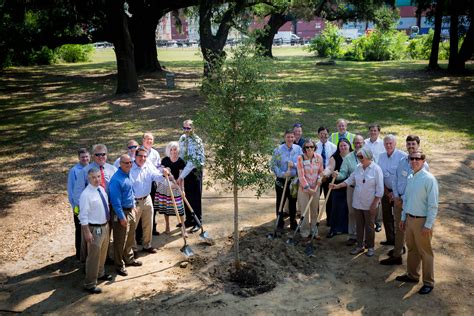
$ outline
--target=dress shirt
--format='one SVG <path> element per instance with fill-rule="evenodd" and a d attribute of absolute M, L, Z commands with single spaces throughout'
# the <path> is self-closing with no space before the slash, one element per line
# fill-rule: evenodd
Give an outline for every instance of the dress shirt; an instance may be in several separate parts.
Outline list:
<path fill-rule="evenodd" d="M 336 180 L 341 181 L 349 177 L 354 171 L 359 163 L 357 156 L 357 154 L 354 150 L 353 152 L 351 152 L 345 157 L 344 158 Z"/>
<path fill-rule="evenodd" d="M 153 181 L 161 181 L 163 178 L 162 173 L 151 163 L 147 162 L 140 168 L 135 162 L 130 172 L 130 177 L 132 181 L 133 189 L 136 198 L 142 198 L 147 196 L 150 194 Z"/>
<path fill-rule="evenodd" d="M 375 197 L 381 198 L 384 194 L 383 179 L 383 174 L 381 168 L 373 162 L 364 170 L 361 163 L 359 164 L 354 172 L 344 182 L 348 185 L 355 185 L 352 205 L 354 209 L 365 210 L 369 210 L 372 203 Z"/>
<path fill-rule="evenodd" d="M 75 192 L 75 188 L 77 181 L 82 174 L 82 171 L 84 167 L 79 163 L 78 163 L 72 167 L 69 172 L 68 175 L 67 190 L 69 202 L 73 210 L 76 206 L 80 205 L 79 204 L 79 200 L 81 192 L 77 191 L 78 192 Z"/>
<path fill-rule="evenodd" d="M 90 169 L 94 167 L 100 170 L 100 166 L 95 162 L 92 162 L 87 166 L 83 168 L 80 177 L 78 173 L 78 178 L 76 186 L 74 188 L 74 194 L 75 196 L 79 196 L 88 184 L 88 174 L 87 174 Z M 117 168 L 111 164 L 105 163 L 103 166 L 104 170 L 104 174 L 106 186 L 106 192 L 109 193 L 109 183 L 112 177 L 115 173 L 117 170 Z"/>
<path fill-rule="evenodd" d="M 384 141 L 380 138 L 378 138 L 375 142 L 371 142 L 370 139 L 371 138 L 368 138 L 364 140 L 364 147 L 369 148 L 373 154 L 374 162 L 378 163 L 379 155 L 385 152 Z"/>
<path fill-rule="evenodd" d="M 329 164 L 329 160 L 332 155 L 336 152 L 337 148 L 337 146 L 331 142 L 330 141 L 326 141 L 328 142 L 324 143 L 324 147 L 326 155 L 325 156 L 325 160 L 324 165 L 327 167 Z M 316 151 L 316 153 L 320 154 L 322 157 L 322 151 L 323 143 L 320 141 L 319 140 L 316 144 L 317 148 L 315 149 Z"/>
<path fill-rule="evenodd" d="M 302 150 L 300 146 L 293 143 L 290 149 L 286 144 L 282 144 L 275 149 L 273 154 L 271 163 L 272 169 L 277 178 L 284 178 L 285 174 L 288 169 L 288 162 L 291 161 L 295 164 L 290 170 L 290 176 L 293 177 L 297 174 L 297 168 L 296 168 L 298 156 L 303 154 Z"/>
<path fill-rule="evenodd" d="M 151 148 L 149 149 L 151 150 L 147 151 L 147 161 L 152 163 L 155 167 L 159 167 L 161 165 L 161 161 L 160 154 L 155 149 Z"/>
<path fill-rule="evenodd" d="M 122 208 L 131 208 L 135 207 L 135 196 L 133 190 L 133 184 L 130 178 L 129 174 L 125 173 L 120 167 L 112 178 L 110 182 L 110 200 L 114 211 L 117 216 L 121 220 L 125 219 L 125 215 Z"/>
<path fill-rule="evenodd" d="M 407 179 L 409 175 L 413 174 L 413 171 L 409 162 L 409 156 L 402 158 L 397 168 L 392 187 L 393 189 L 393 197 L 402 197 L 405 193 L 407 183 Z M 424 169 L 429 172 L 429 166 L 425 160 L 424 165 Z"/>
<path fill-rule="evenodd" d="M 201 139 L 195 134 L 189 135 L 183 134 L 179 140 L 180 152 L 180 156 L 186 163 L 186 165 L 182 172 L 180 176 L 182 179 L 186 178 L 191 171 L 196 168 L 200 169 L 204 166 L 205 160 L 204 150 L 204 146 Z"/>
<path fill-rule="evenodd" d="M 378 164 L 382 170 L 384 179 L 384 185 L 391 191 L 394 182 L 396 171 L 401 160 L 401 159 L 406 157 L 407 155 L 405 152 L 395 149 L 393 153 L 389 157 L 386 152 L 379 155 Z"/>
<path fill-rule="evenodd" d="M 100 189 L 104 197 L 107 201 L 107 195 L 105 191 L 102 187 L 95 187 L 92 185 L 88 185 L 80 195 L 79 206 L 80 207 L 79 218 L 81 225 L 96 224 L 105 224 L 107 221 L 104 206 L 99 193 L 97 190 Z"/>
<path fill-rule="evenodd" d="M 409 176 L 408 175 L 406 191 L 403 203 L 403 208 L 401 221 L 405 221 L 408 213 L 414 216 L 426 216 L 424 227 L 431 229 L 434 223 L 438 210 L 438 201 L 439 195 L 437 179 L 430 173 L 424 169 L 423 169 Z"/>

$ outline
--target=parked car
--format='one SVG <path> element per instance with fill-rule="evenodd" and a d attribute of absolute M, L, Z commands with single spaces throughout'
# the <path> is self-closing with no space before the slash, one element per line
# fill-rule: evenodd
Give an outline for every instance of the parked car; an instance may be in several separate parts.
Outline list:
<path fill-rule="evenodd" d="M 113 47 L 113 44 L 109 42 L 105 41 L 100 41 L 102 42 L 97 42 L 92 44 L 96 49 L 100 49 L 105 48 Z"/>

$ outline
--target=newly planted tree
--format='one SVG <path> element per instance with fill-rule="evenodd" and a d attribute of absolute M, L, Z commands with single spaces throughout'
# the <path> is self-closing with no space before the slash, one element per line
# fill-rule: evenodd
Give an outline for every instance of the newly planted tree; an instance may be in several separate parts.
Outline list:
<path fill-rule="evenodd" d="M 212 73 L 203 79 L 202 89 L 207 101 L 207 105 L 198 115 L 197 124 L 206 141 L 210 146 L 214 155 L 210 160 L 210 175 L 213 180 L 221 182 L 226 189 L 233 192 L 234 206 L 234 241 L 235 263 L 236 269 L 240 269 L 239 244 L 239 217 L 238 196 L 240 190 L 247 189 L 255 189 L 258 196 L 273 183 L 268 163 L 273 141 L 272 134 L 280 107 L 276 95 L 275 84 L 271 83 L 266 75 L 266 65 L 268 61 L 258 57 L 254 49 L 248 45 L 242 45 L 230 51 L 227 58 L 221 58 L 214 68 Z"/>

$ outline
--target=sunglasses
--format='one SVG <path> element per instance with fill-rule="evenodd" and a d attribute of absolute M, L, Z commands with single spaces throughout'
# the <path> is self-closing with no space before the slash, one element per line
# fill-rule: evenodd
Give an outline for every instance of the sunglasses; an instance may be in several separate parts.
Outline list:
<path fill-rule="evenodd" d="M 424 160 L 420 157 L 410 157 L 410 159 L 409 157 L 410 161 L 416 161 L 414 160 L 419 161 Z"/>
<path fill-rule="evenodd" d="M 138 148 L 138 146 L 134 146 L 136 145 L 132 146 L 128 146 L 129 151 L 130 150 Z"/>
<path fill-rule="evenodd" d="M 316 147 L 312 146 L 304 146 L 304 149 L 313 149 Z"/>
<path fill-rule="evenodd" d="M 187 131 L 193 129 L 190 127 L 182 127 L 184 128 L 182 129 Z"/>
<path fill-rule="evenodd" d="M 94 155 L 97 157 L 103 157 L 107 155 L 107 153 L 95 153 Z"/>

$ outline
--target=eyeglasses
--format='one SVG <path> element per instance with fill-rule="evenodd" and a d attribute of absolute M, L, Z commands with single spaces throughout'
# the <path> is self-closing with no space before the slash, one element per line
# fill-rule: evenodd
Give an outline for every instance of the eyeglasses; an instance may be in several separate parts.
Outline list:
<path fill-rule="evenodd" d="M 119 163 L 125 164 L 129 165 L 127 164 L 132 164 L 132 162 L 131 161 L 125 162 L 124 163 L 123 161 Z"/>
<path fill-rule="evenodd" d="M 95 153 L 94 155 L 97 157 L 103 157 L 107 155 L 107 153 Z"/>
<path fill-rule="evenodd" d="M 410 157 L 410 159 L 409 157 L 410 161 L 416 161 L 414 160 L 419 161 L 424 160 L 420 157 Z"/>
<path fill-rule="evenodd" d="M 139 147 L 135 145 L 133 146 L 128 146 L 129 151 L 130 150 L 138 148 Z"/>
<path fill-rule="evenodd" d="M 304 149 L 313 149 L 316 147 L 312 146 L 304 146 Z"/>
<path fill-rule="evenodd" d="M 182 127 L 184 128 L 182 129 L 187 131 L 193 129 L 190 127 Z"/>
<path fill-rule="evenodd" d="M 147 158 L 147 155 L 136 155 L 136 157 L 140 157 Z"/>

